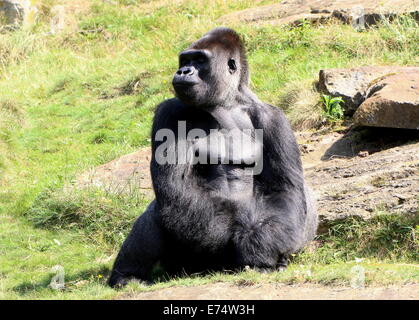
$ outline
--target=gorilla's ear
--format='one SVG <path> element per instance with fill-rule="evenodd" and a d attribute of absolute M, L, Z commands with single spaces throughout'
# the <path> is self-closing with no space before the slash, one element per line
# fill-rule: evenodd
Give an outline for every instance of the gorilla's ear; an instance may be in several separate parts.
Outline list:
<path fill-rule="evenodd" d="M 232 74 L 237 70 L 237 68 L 235 60 L 232 58 L 231 57 L 228 61 L 229 72 Z"/>

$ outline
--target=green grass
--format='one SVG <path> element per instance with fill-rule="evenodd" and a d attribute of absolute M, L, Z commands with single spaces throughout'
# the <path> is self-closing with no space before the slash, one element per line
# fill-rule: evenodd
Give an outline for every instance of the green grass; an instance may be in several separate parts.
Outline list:
<path fill-rule="evenodd" d="M 376 211 L 374 217 L 366 220 L 356 216 L 330 222 L 322 228 L 327 228 L 327 232 L 317 236 L 317 250 L 307 250 L 296 257 L 296 263 L 308 263 L 325 264 L 351 261 L 360 258 L 371 258 L 384 261 L 403 262 L 419 262 L 419 215 L 415 214 L 406 214 L 402 215 Z"/>
<path fill-rule="evenodd" d="M 0 274 L 0 298 L 11 299 L 103 299 L 134 292 L 150 291 L 173 286 L 192 286 L 222 281 L 249 285 L 266 282 L 299 283 L 317 283 L 327 285 L 349 285 L 351 280 L 351 270 L 356 264 L 365 268 L 366 285 L 406 284 L 419 281 L 419 267 L 417 263 L 418 234 L 417 217 L 394 215 L 380 215 L 370 223 L 353 219 L 334 223 L 327 234 L 319 235 L 316 242 L 317 249 L 310 248 L 294 258 L 287 271 L 262 274 L 250 270 L 238 273 L 216 273 L 205 275 L 168 278 L 161 274 L 155 278 L 155 283 L 150 286 L 140 286 L 133 284 L 119 292 L 106 287 L 105 282 L 116 252 L 114 233 L 119 225 L 132 222 L 134 215 L 129 214 L 117 223 L 107 223 L 98 219 L 94 221 L 83 220 L 74 226 L 65 219 L 41 225 L 46 229 L 37 228 L 21 219 L 8 216 L 0 216 L 0 264 L 2 268 Z M 48 207 L 51 212 L 42 214 L 49 216 L 62 213 L 62 205 L 67 207 L 67 216 L 78 215 L 89 217 L 94 205 L 71 206 L 64 201 L 53 203 L 48 201 L 44 208 Z M 54 265 L 64 266 L 66 287 L 64 291 L 49 289 L 49 284 L 54 274 L 51 270 Z M 98 198 L 92 198 L 93 203 L 104 202 L 103 195 Z M 121 204 L 107 204 L 117 211 L 121 209 Z M 94 210 L 100 212 L 99 205 Z M 122 235 L 129 229 L 125 227 Z"/>
<path fill-rule="evenodd" d="M 153 111 L 157 103 L 172 96 L 171 77 L 177 66 L 177 54 L 205 32 L 218 25 L 217 19 L 226 13 L 254 6 L 254 1 L 188 1 L 144 4 L 140 1 L 120 1 L 117 6 L 97 0 L 87 12 L 77 18 L 78 29 L 50 35 L 48 17 L 53 0 L 39 2 L 44 4 L 41 17 L 33 29 L 0 33 L 0 298 L 112 298 L 120 293 L 104 287 L 104 281 L 118 247 L 136 216 L 144 209 L 147 201 L 134 195 L 125 197 L 112 195 L 95 190 L 72 192 L 65 188 L 79 173 L 149 144 L 149 136 Z M 365 65 L 417 65 L 419 53 L 419 29 L 415 20 L 403 17 L 390 24 L 386 23 L 363 32 L 357 32 L 351 27 L 333 23 L 317 27 L 305 24 L 297 28 L 235 24 L 230 25 L 243 35 L 248 51 L 253 89 L 262 100 L 283 107 L 295 128 L 314 127 L 324 122 L 319 94 L 313 87 L 320 68 L 351 67 Z M 202 277 L 173 279 L 142 290 L 152 290 L 163 286 L 196 284 L 211 281 L 240 281 L 247 278 L 257 281 L 294 281 L 301 264 L 314 267 L 309 281 L 345 283 L 348 271 L 355 257 L 367 259 L 363 262 L 371 273 L 370 283 L 403 282 L 417 280 L 418 270 L 409 264 L 417 263 L 417 256 L 412 256 L 417 244 L 409 235 L 417 236 L 416 222 L 385 216 L 371 222 L 349 221 L 342 227 L 332 226 L 330 235 L 319 237 L 320 249 L 300 255 L 288 271 L 280 274 L 262 275 L 243 273 L 236 275 L 219 274 Z M 66 272 L 67 289 L 61 293 L 47 287 L 52 275 L 50 270 L 55 265 L 63 265 Z M 374 245 L 362 250 L 358 243 L 368 244 L 371 240 Z M 377 229 L 375 236 L 361 230 Z M 259 1 L 260 5 L 277 1 Z"/>
<path fill-rule="evenodd" d="M 124 194 L 115 194 L 102 191 L 104 190 L 91 188 L 79 191 L 72 188 L 68 188 L 63 190 L 47 190 L 39 194 L 31 206 L 25 213 L 25 217 L 36 227 L 44 228 L 57 231 L 64 230 L 84 231 L 86 239 L 92 243 L 96 243 L 99 245 L 114 245 L 116 250 L 126 237 L 130 228 L 140 213 L 144 211 L 148 200 L 141 194 L 134 192 L 128 195 Z"/>

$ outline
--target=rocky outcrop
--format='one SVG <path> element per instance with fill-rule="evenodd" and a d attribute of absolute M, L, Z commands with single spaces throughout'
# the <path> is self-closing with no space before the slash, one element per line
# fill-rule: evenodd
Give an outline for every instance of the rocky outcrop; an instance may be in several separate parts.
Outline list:
<path fill-rule="evenodd" d="M 219 20 L 223 22 L 248 22 L 261 23 L 284 24 L 299 24 L 302 20 L 306 20 L 316 22 L 323 22 L 333 18 L 338 19 L 345 23 L 351 23 L 358 28 L 375 24 L 384 17 L 391 19 L 400 14 L 410 14 L 416 17 L 419 15 L 419 0 L 384 0 L 380 1 L 372 0 L 286 0 L 276 4 L 247 9 L 222 16 Z"/>
<path fill-rule="evenodd" d="M 310 145 L 313 151 L 301 154 L 307 180 L 316 195 L 321 229 L 326 227 L 330 221 L 349 218 L 355 216 L 365 219 L 371 218 L 380 211 L 393 214 L 418 214 L 419 174 L 419 137 L 416 131 L 407 131 L 402 133 L 395 129 L 371 128 L 353 130 L 345 134 L 333 133 L 325 135 L 311 134 L 305 135 L 297 134 L 298 139 Z"/>
<path fill-rule="evenodd" d="M 21 25 L 29 25 L 34 23 L 36 19 L 37 11 L 36 7 L 32 6 L 30 0 L 0 0 L 0 14 L 4 14 L 6 23 L 8 26 L 15 27 Z"/>
<path fill-rule="evenodd" d="M 150 173 L 151 148 L 143 148 L 136 152 L 126 155 L 81 174 L 76 180 L 75 187 L 80 189 L 93 187 L 94 188 L 100 188 L 112 193 L 129 193 L 133 191 L 138 191 L 145 195 L 153 194 Z"/>
<path fill-rule="evenodd" d="M 79 23 L 78 16 L 84 15 L 89 11 L 92 4 L 91 1 L 81 0 L 60 0 L 57 5 L 49 7 L 49 13 L 45 16 L 50 18 L 50 33 L 53 34 L 61 32 L 64 30 L 73 31 L 78 30 L 78 25 Z M 28 0 L 0 0 L 0 29 L 2 27 L 1 22 L 5 22 L 5 29 L 14 30 L 22 26 L 25 27 L 29 27 L 35 23 L 38 15 L 38 10 L 35 5 L 39 2 Z"/>
<path fill-rule="evenodd" d="M 392 74 L 385 76 L 371 85 L 368 89 L 366 95 L 366 99 L 357 110 L 354 115 L 354 124 L 366 126 L 386 127 L 410 129 L 419 129 L 419 70 L 415 72 L 407 72 Z"/>
<path fill-rule="evenodd" d="M 346 69 L 330 69 L 320 70 L 318 88 L 323 93 L 336 97 L 342 97 L 345 101 L 344 106 L 346 115 L 352 115 L 361 104 L 366 99 L 370 86 L 380 79 L 388 75 L 411 73 L 419 73 L 419 67 L 377 66 L 367 66 L 363 67 Z"/>

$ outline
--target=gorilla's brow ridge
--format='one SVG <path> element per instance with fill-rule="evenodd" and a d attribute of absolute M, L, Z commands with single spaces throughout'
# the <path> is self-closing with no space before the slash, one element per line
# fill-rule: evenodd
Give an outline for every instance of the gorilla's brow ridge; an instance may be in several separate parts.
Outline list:
<path fill-rule="evenodd" d="M 213 30 L 206 34 L 201 38 L 193 43 L 188 49 L 205 49 L 209 50 L 213 52 L 217 51 L 226 52 L 232 57 L 237 53 L 239 54 L 241 68 L 240 85 L 244 85 L 247 86 L 249 82 L 249 71 L 246 54 L 243 42 L 241 38 L 237 32 L 233 30 L 228 28 L 221 27 Z"/>

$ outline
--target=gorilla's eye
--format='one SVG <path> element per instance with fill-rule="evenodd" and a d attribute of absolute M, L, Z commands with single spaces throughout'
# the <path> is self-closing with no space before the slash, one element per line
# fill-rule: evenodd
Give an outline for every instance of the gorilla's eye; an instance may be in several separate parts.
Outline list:
<path fill-rule="evenodd" d="M 237 70 L 237 68 L 235 60 L 231 58 L 231 59 L 228 60 L 228 66 L 229 68 L 231 73 L 232 73 Z"/>

